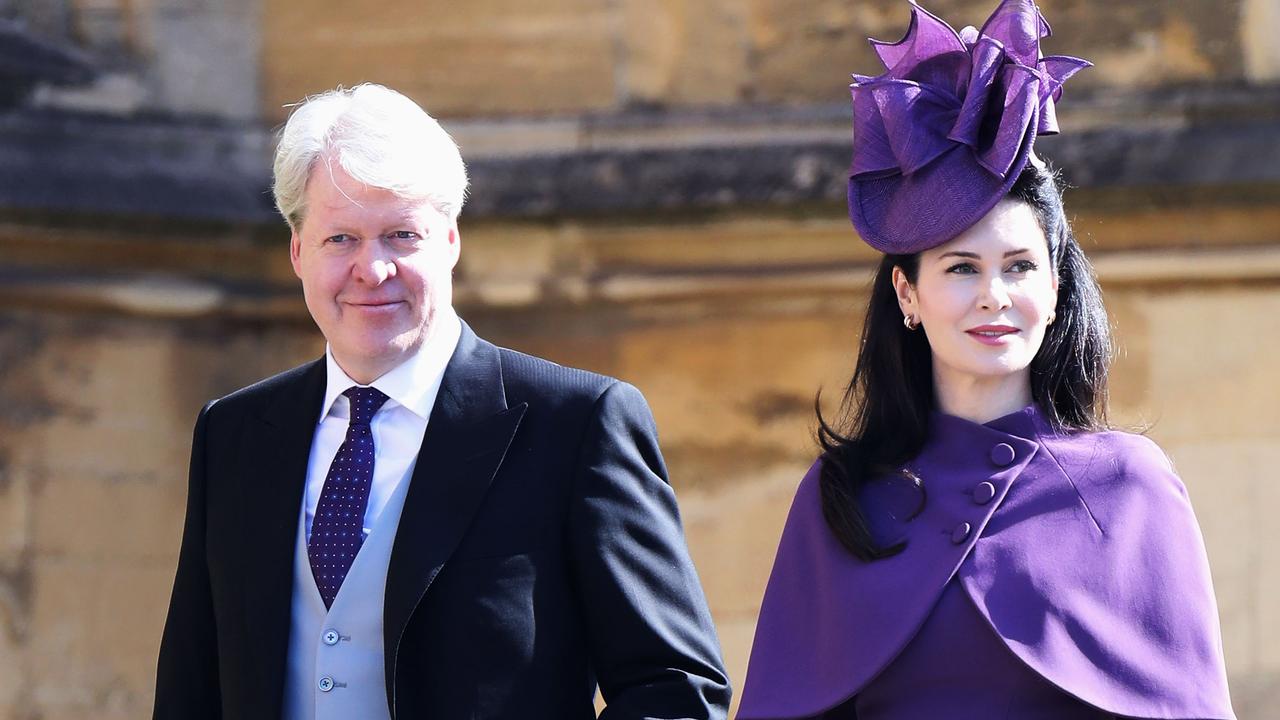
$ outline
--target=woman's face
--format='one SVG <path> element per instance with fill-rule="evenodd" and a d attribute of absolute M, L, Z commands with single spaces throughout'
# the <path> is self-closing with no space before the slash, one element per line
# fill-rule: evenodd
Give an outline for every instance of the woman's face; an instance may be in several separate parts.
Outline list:
<path fill-rule="evenodd" d="M 1045 236 L 1030 205 L 1006 198 L 966 232 L 945 244 L 921 253 L 916 283 L 912 285 L 900 269 L 893 271 L 894 286 L 904 315 L 912 315 L 926 335 L 932 351 L 935 376 L 939 382 L 1009 380 L 1011 375 L 1022 374 L 1029 380 L 1029 366 L 1040 347 L 1056 304 L 1058 282 L 1051 265 Z"/>

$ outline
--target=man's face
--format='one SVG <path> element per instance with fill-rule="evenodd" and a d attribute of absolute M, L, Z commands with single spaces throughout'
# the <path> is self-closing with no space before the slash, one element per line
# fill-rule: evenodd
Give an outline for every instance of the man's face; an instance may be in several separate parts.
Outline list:
<path fill-rule="evenodd" d="M 337 163 L 320 162 L 312 172 L 305 191 L 306 211 L 303 221 L 291 236 L 290 252 L 293 269 L 302 282 L 307 307 L 329 344 L 339 365 L 356 381 L 367 384 L 396 366 L 416 351 L 431 336 L 439 312 L 452 306 L 451 272 L 459 257 L 460 243 L 456 225 L 428 201 L 401 198 L 388 190 L 366 186 L 347 175 Z"/>

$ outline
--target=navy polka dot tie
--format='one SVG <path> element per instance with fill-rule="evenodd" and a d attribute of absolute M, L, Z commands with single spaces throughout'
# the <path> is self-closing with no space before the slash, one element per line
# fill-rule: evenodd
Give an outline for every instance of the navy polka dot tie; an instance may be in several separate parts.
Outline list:
<path fill-rule="evenodd" d="M 312 523 L 308 552 L 313 575 L 326 608 L 331 606 L 363 542 L 363 521 L 368 501 L 374 468 L 374 444 L 370 424 L 377 411 L 389 398 L 373 387 L 351 387 L 343 393 L 350 401 L 350 420 L 345 439 L 339 448 L 328 471 Z"/>

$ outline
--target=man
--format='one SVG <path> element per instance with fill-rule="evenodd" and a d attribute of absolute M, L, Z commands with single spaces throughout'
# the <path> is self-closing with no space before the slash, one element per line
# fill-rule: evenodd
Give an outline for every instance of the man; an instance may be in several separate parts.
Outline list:
<path fill-rule="evenodd" d="M 325 357 L 212 402 L 201 413 L 195 427 L 185 530 L 159 659 L 156 719 L 566 719 L 594 717 L 593 695 L 598 682 L 609 718 L 724 718 L 730 691 L 708 610 L 687 550 L 648 408 L 638 391 L 623 383 L 493 346 L 476 336 L 451 309 L 451 272 L 461 252 L 457 222 L 467 182 L 462 160 L 447 133 L 412 101 L 382 86 L 364 85 L 311 98 L 293 113 L 282 133 L 274 167 L 276 202 L 291 228 L 290 255 L 310 312 L 328 342 Z"/>

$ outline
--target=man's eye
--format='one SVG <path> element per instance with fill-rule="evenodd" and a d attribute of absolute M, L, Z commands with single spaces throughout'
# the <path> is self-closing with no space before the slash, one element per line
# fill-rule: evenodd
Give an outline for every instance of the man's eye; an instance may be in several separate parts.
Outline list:
<path fill-rule="evenodd" d="M 411 231 L 393 231 L 390 235 L 391 239 L 411 241 L 415 240 L 420 236 L 416 233 Z"/>
<path fill-rule="evenodd" d="M 350 236 L 345 234 L 340 234 L 326 238 L 324 242 L 328 244 L 342 244 L 350 241 Z"/>

